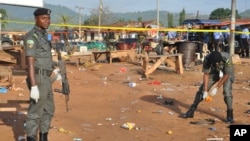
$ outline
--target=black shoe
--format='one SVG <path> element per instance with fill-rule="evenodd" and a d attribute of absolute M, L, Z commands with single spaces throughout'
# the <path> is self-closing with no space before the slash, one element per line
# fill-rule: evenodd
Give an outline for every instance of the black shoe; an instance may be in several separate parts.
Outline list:
<path fill-rule="evenodd" d="M 186 114 L 183 115 L 183 118 L 193 118 L 194 117 L 194 113 L 196 109 L 197 106 L 192 105 L 188 111 L 187 110 Z"/>
<path fill-rule="evenodd" d="M 231 109 L 229 110 L 227 110 L 227 119 L 226 123 L 230 124 L 234 122 L 233 114 L 233 110 Z"/>
<path fill-rule="evenodd" d="M 48 141 L 48 133 L 41 133 L 40 131 L 39 136 L 39 141 Z"/>
<path fill-rule="evenodd" d="M 186 112 L 183 116 L 183 118 L 193 118 L 194 116 L 194 110 L 192 110 L 192 108 Z"/>
<path fill-rule="evenodd" d="M 27 137 L 27 141 L 36 141 L 36 138 L 34 137 Z"/>
<path fill-rule="evenodd" d="M 232 118 L 231 120 L 227 120 L 226 122 L 227 124 L 231 124 L 235 122 L 234 121 Z"/>
<path fill-rule="evenodd" d="M 184 118 L 193 118 L 195 116 L 193 114 L 189 114 L 187 113 L 182 116 Z"/>

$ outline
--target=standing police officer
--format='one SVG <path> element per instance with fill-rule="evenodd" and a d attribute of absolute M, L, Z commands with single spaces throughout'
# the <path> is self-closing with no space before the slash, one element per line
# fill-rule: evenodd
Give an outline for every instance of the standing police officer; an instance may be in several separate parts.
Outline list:
<path fill-rule="evenodd" d="M 39 141 L 48 141 L 47 137 L 51 122 L 52 116 L 53 118 L 55 108 L 54 106 L 54 102 L 52 88 L 52 83 L 50 79 L 50 76 L 54 68 L 52 59 L 51 48 L 51 40 L 48 35 L 46 31 L 50 25 L 50 18 L 51 10 L 44 8 L 39 8 L 34 11 L 35 21 L 35 25 L 33 29 L 26 34 L 24 38 L 24 42 L 26 57 L 28 65 L 28 69 L 27 84 L 30 90 L 30 104 L 28 110 L 27 118 L 26 122 L 27 136 L 27 141 L 36 141 L 37 135 L 37 131 L 39 131 Z"/>
<path fill-rule="evenodd" d="M 212 96 L 216 95 L 217 92 L 219 88 L 223 85 L 223 89 L 224 101 L 227 107 L 227 118 L 225 122 L 230 123 L 234 122 L 233 113 L 233 109 L 232 104 L 233 100 L 232 89 L 232 84 L 234 80 L 234 68 L 231 57 L 228 53 L 224 52 L 213 51 L 208 55 L 205 58 L 203 65 L 203 70 L 202 70 L 204 74 L 203 77 L 203 83 L 200 87 L 196 94 L 194 101 L 189 110 L 184 114 L 184 118 L 193 118 L 194 114 L 195 111 L 199 103 L 208 96 L 208 92 L 213 85 L 217 82 L 219 82 L 215 85 L 217 86 L 212 89 L 211 94 Z"/>
<path fill-rule="evenodd" d="M 222 44 L 223 36 L 221 32 L 216 31 L 216 32 L 213 33 L 214 41 L 214 47 L 215 51 L 222 51 L 222 47 L 221 49 Z M 215 28 L 215 30 L 219 30 L 217 25 Z"/>
<path fill-rule="evenodd" d="M 247 27 L 248 26 L 243 26 L 243 31 L 242 29 L 243 34 L 241 34 L 241 55 L 242 57 L 246 57 L 249 58 L 249 39 L 250 41 L 249 31 Z"/>

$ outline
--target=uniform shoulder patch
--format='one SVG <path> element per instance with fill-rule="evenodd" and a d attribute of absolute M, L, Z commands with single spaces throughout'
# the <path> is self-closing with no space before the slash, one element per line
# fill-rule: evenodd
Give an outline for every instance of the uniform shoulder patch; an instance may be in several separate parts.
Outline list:
<path fill-rule="evenodd" d="M 27 47 L 32 48 L 33 48 L 34 44 L 34 41 L 32 40 L 28 40 L 26 41 Z"/>

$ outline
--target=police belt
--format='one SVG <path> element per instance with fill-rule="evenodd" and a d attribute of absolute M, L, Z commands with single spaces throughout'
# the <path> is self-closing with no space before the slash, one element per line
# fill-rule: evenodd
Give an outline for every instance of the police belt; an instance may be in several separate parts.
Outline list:
<path fill-rule="evenodd" d="M 35 74 L 41 75 L 48 76 L 50 77 L 52 73 L 52 71 L 51 70 L 47 70 L 43 69 L 35 68 Z"/>

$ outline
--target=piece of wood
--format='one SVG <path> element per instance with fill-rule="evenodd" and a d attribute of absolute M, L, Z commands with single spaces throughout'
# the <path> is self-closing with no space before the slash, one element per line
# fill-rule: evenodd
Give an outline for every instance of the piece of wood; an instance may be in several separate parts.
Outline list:
<path fill-rule="evenodd" d="M 17 111 L 17 109 L 15 108 L 5 107 L 7 108 L 0 108 L 1 113 L 2 112 L 6 112 Z"/>
<path fill-rule="evenodd" d="M 182 61 L 183 54 L 179 54 L 177 57 L 176 62 L 175 68 L 176 68 L 177 73 L 181 74 L 185 73 L 184 72 Z"/>
<path fill-rule="evenodd" d="M 156 68 L 158 68 L 161 63 L 167 58 L 167 56 L 163 56 L 162 58 L 161 56 L 153 66 L 146 70 L 145 75 L 147 76 L 156 70 Z"/>
<path fill-rule="evenodd" d="M 143 62 L 143 66 L 144 74 L 147 78 L 149 75 L 149 74 L 153 73 L 160 65 L 161 64 L 165 62 L 166 62 L 175 69 L 176 72 L 180 74 L 183 74 L 184 70 L 183 72 L 182 58 L 183 54 L 179 54 L 181 53 L 177 54 L 173 54 L 161 55 L 156 55 L 148 56 L 147 54 L 143 54 L 142 56 Z M 151 59 L 155 59 L 157 60 L 153 65 L 153 66 L 149 68 L 149 60 Z M 174 60 L 171 58 L 174 57 Z"/>
<path fill-rule="evenodd" d="M 112 59 L 115 58 L 119 58 L 126 57 L 127 59 L 128 55 L 128 51 L 111 51 L 110 54 L 110 61 L 109 59 L 110 65 L 112 63 Z"/>

